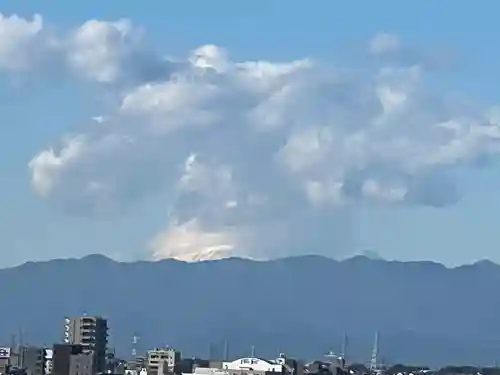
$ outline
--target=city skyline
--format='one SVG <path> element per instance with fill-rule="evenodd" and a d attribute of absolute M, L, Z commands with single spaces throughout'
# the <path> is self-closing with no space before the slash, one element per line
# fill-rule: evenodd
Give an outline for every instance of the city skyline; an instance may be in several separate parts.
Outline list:
<path fill-rule="evenodd" d="M 350 359 L 345 335 L 341 354 L 330 350 L 320 353 L 314 358 L 304 358 L 299 355 L 291 356 L 279 349 L 275 357 L 258 353 L 255 345 L 250 346 L 248 354 L 229 355 L 227 339 L 223 344 L 223 352 L 215 351 L 215 345 L 211 342 L 207 355 L 186 355 L 177 347 L 168 345 L 151 347 L 137 353 L 117 354 L 113 347 L 107 346 L 107 335 L 108 319 L 101 315 L 84 315 L 61 318 L 62 331 L 69 334 L 60 342 L 56 342 L 52 345 L 37 345 L 12 342 L 10 346 L 0 346 L 0 371 L 7 375 L 90 375 L 101 374 L 132 375 L 190 375 L 195 374 L 230 375 L 246 375 L 250 370 L 253 374 L 262 375 L 276 374 L 287 375 L 348 375 L 443 374 L 499 374 L 499 366 L 485 366 L 465 365 L 461 363 L 435 367 L 429 366 L 425 363 L 405 364 L 397 360 L 393 362 L 386 362 L 379 352 L 380 337 L 376 330 L 371 360 L 363 361 Z M 92 332 L 100 330 L 101 324 L 105 329 L 101 337 L 92 337 Z M 100 348 L 100 342 L 106 346 Z"/>

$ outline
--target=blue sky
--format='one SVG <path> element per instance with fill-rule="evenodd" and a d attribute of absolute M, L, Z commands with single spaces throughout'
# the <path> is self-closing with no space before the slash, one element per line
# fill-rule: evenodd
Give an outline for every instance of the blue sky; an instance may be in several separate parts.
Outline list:
<path fill-rule="evenodd" d="M 135 1 L 107 2 L 92 0 L 84 2 L 45 2 L 5 0 L 0 11 L 7 15 L 15 14 L 28 18 L 34 13 L 41 14 L 46 25 L 62 36 L 91 19 L 111 21 L 126 17 L 146 31 L 147 47 L 169 56 L 184 56 L 199 46 L 212 44 L 225 48 L 235 61 L 257 60 L 284 61 L 312 58 L 326 64 L 362 66 L 364 49 L 371 38 L 378 33 L 392 33 L 414 50 L 422 51 L 428 56 L 448 55 L 446 68 L 431 74 L 429 86 L 462 96 L 484 108 L 500 103 L 499 70 L 500 52 L 495 48 L 498 5 L 492 1 L 481 2 L 481 7 L 465 2 L 442 2 L 360 1 L 339 2 L 329 1 L 310 2 L 288 1 L 219 2 L 183 1 L 156 2 L 148 5 Z M 0 167 L 3 183 L 0 198 L 0 239 L 4 254 L 0 266 L 9 266 L 31 260 L 78 256 L 90 253 L 103 253 L 126 260 L 148 257 L 148 241 L 165 227 L 171 199 L 164 186 L 158 192 L 145 195 L 125 211 L 104 216 L 67 212 L 64 199 L 43 199 L 33 190 L 28 164 L 40 151 L 57 144 L 64 134 L 80 132 L 88 118 L 107 112 L 114 95 L 68 74 L 41 69 L 35 73 L 0 73 L 0 110 L 2 114 L 0 145 Z M 497 218 L 500 206 L 500 165 L 494 162 L 481 169 L 461 168 L 453 180 L 463 193 L 459 202 L 438 208 L 412 204 L 376 204 L 354 203 L 346 215 L 335 214 L 331 226 L 345 219 L 351 233 L 346 250 L 330 254 L 342 256 L 371 249 L 390 259 L 430 259 L 453 265 L 489 258 L 500 263 Z M 57 190 L 74 201 L 75 184 L 88 182 L 85 173 L 96 174 L 93 169 L 74 169 L 67 175 L 78 177 Z M 322 236 L 330 230 L 327 225 L 316 233 L 313 248 L 322 246 Z M 161 161 L 148 159 L 148 165 L 161 169 Z M 334 247 L 336 242 L 329 238 L 324 240 L 324 247 Z M 113 159 L 94 159 L 120 163 L 117 155 Z M 141 174 L 133 174 L 135 181 L 143 178 Z M 277 246 L 288 246 L 282 242 L 271 242 Z M 107 174 L 115 171 L 110 165 Z"/>

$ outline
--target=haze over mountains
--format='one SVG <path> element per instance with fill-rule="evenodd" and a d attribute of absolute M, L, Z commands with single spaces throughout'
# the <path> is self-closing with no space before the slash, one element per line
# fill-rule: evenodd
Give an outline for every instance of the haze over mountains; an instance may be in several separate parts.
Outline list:
<path fill-rule="evenodd" d="M 4 286 L 0 325 L 1 338 L 6 344 L 21 327 L 25 343 L 48 343 L 60 339 L 62 320 L 65 315 L 88 313 L 106 315 L 110 320 L 112 343 L 123 356 L 131 351 L 131 337 L 135 331 L 141 335 L 140 349 L 166 344 L 181 348 L 186 355 L 207 355 L 210 343 L 213 352 L 221 354 L 224 338 L 229 340 L 230 356 L 247 354 L 253 344 L 260 356 L 274 356 L 278 350 L 306 358 L 318 357 L 328 350 L 339 350 L 344 332 L 349 332 L 348 354 L 352 359 L 368 361 L 375 331 L 379 329 L 381 337 L 381 356 L 388 361 L 437 364 L 447 363 L 492 364 L 500 355 L 500 300 L 496 297 L 500 286 L 500 266 L 487 261 L 451 269 L 432 262 L 391 262 L 359 256 L 341 262 L 317 256 L 305 256 L 262 262 L 235 258 L 193 263 L 170 260 L 151 262 L 119 263 L 100 255 L 92 255 L 84 258 L 24 264 L 18 267 L 0 270 L 0 283 Z"/>

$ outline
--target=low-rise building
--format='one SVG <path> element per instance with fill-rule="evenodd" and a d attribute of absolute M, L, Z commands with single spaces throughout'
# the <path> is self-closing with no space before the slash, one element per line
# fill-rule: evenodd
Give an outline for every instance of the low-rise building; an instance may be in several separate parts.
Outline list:
<path fill-rule="evenodd" d="M 280 357 L 275 360 L 269 360 L 253 357 L 248 357 L 242 358 L 232 361 L 223 361 L 218 363 L 216 368 L 211 362 L 211 367 L 195 367 L 190 375 L 268 375 L 272 374 L 274 375 L 283 374 L 292 375 L 295 370 L 286 363 L 286 359 L 284 355 L 280 355 Z M 184 375 L 188 375 L 186 372 Z"/>
<path fill-rule="evenodd" d="M 53 369 L 53 349 L 45 348 L 44 351 L 44 374 L 47 375 L 51 374 Z"/>
<path fill-rule="evenodd" d="M 0 347 L 0 373 L 4 374 L 8 372 L 12 364 L 12 349 L 8 347 Z"/>
<path fill-rule="evenodd" d="M 152 350 L 148 351 L 147 360 L 147 371 L 148 375 L 159 375 L 170 374 L 174 373 L 174 369 L 176 365 L 181 359 L 181 353 L 175 349 L 166 347 L 168 348 L 156 348 Z"/>
<path fill-rule="evenodd" d="M 45 352 L 43 348 L 36 347 L 32 346 L 20 346 L 19 349 L 19 367 L 25 371 L 27 375 L 43 375 L 45 371 Z"/>
<path fill-rule="evenodd" d="M 183 375 L 228 375 L 228 372 L 222 369 L 214 368 L 212 368 L 196 367 L 191 374 L 183 373 Z"/>
<path fill-rule="evenodd" d="M 145 368 L 141 368 L 139 369 L 126 369 L 125 371 L 125 375 L 147 375 L 147 369 Z"/>
<path fill-rule="evenodd" d="M 231 362 L 222 362 L 222 369 L 227 371 L 231 375 L 245 375 L 249 372 L 251 372 L 255 375 L 264 375 L 268 373 L 286 373 L 284 364 L 273 362 L 275 361 L 269 361 L 259 358 L 250 357 L 246 358 L 241 358 Z"/>
<path fill-rule="evenodd" d="M 342 361 L 330 361 L 326 362 L 317 360 L 309 363 L 305 365 L 305 373 L 312 375 L 349 375 L 349 368 L 344 365 L 346 364 Z"/>

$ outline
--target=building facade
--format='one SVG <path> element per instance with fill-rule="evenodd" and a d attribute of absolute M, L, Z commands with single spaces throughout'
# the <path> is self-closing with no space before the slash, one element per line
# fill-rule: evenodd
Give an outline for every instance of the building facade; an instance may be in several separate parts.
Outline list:
<path fill-rule="evenodd" d="M 95 361 L 94 357 L 96 353 L 91 351 L 87 351 L 79 354 L 75 354 L 70 356 L 69 365 L 69 370 L 68 375 L 93 375 L 96 373 L 95 368 Z"/>
<path fill-rule="evenodd" d="M 181 359 L 181 353 L 173 348 L 155 348 L 155 349 L 148 351 L 147 360 L 147 371 L 148 375 L 157 375 L 172 374 L 176 365 L 178 364 Z"/>
<path fill-rule="evenodd" d="M 209 367 L 194 367 L 191 375 L 280 375 L 293 375 L 295 370 L 286 363 L 286 357 L 280 355 L 280 357 L 275 360 L 266 360 L 254 357 L 248 357 L 242 358 L 232 361 L 222 361 L 215 365 L 215 362 L 211 362 Z M 188 373 L 183 373 L 184 375 L 188 375 Z"/>
<path fill-rule="evenodd" d="M 44 374 L 47 375 L 48 375 L 52 373 L 53 365 L 53 349 L 44 348 Z"/>
<path fill-rule="evenodd" d="M 70 370 L 71 360 L 72 356 L 82 354 L 84 349 L 82 345 L 64 344 L 55 344 L 53 348 L 52 371 L 52 375 L 68 375 Z"/>
<path fill-rule="evenodd" d="M 252 357 L 248 358 L 241 358 L 234 361 L 222 363 L 222 370 L 226 371 L 228 374 L 235 375 L 242 375 L 246 374 L 251 373 L 255 375 L 264 375 L 269 373 L 278 374 L 283 374 L 287 373 L 285 363 L 277 363 L 274 361 L 269 361 L 259 358 Z"/>
<path fill-rule="evenodd" d="M 19 368 L 24 369 L 26 375 L 43 375 L 45 371 L 45 350 L 42 348 L 31 346 L 20 346 L 19 349 Z"/>
<path fill-rule="evenodd" d="M 0 347 L 0 373 L 4 374 L 8 372 L 13 365 L 17 366 L 17 356 L 14 355 L 12 348 L 8 347 Z"/>

